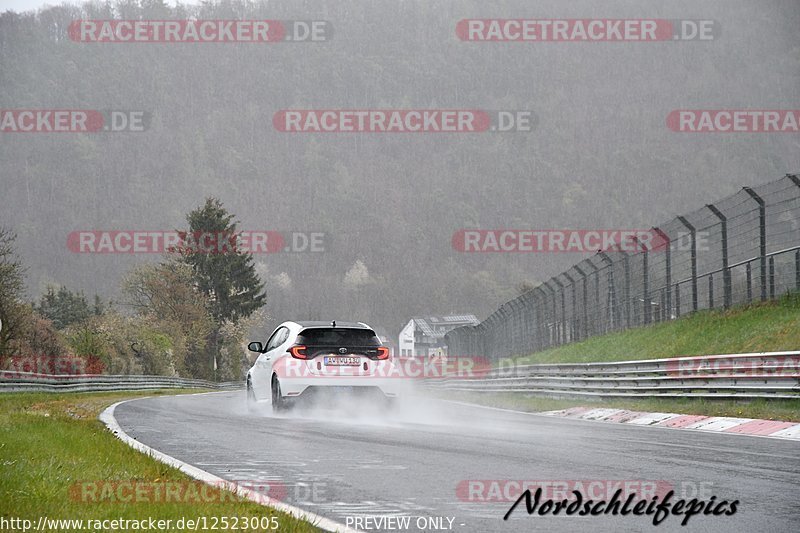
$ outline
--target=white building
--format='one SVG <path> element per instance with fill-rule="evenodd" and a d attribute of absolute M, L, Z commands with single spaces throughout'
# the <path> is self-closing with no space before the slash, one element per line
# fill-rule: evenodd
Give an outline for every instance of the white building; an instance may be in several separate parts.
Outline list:
<path fill-rule="evenodd" d="M 438 317 L 419 317 L 411 318 L 407 324 L 403 327 L 399 334 L 397 355 L 401 357 L 429 357 L 436 354 L 440 354 L 447 348 L 444 344 L 444 335 L 455 328 L 468 325 L 476 325 L 480 322 L 475 315 L 466 314 L 464 315 L 450 315 Z"/>

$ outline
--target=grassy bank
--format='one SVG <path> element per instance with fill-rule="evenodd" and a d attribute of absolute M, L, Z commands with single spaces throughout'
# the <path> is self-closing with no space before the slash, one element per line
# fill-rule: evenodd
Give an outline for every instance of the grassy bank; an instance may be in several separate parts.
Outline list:
<path fill-rule="evenodd" d="M 518 360 L 533 363 L 560 363 L 633 360 L 695 355 L 800 350 L 800 294 L 793 293 L 784 296 L 780 300 L 735 307 L 728 310 L 701 311 L 672 321 L 596 337 L 529 355 Z"/>
<path fill-rule="evenodd" d="M 520 363 L 575 363 L 650 359 L 697 355 L 800 350 L 800 295 L 793 292 L 776 301 L 761 302 L 725 310 L 702 311 L 676 320 L 601 336 L 536 353 L 515 360 Z M 533 412 L 555 410 L 578 406 L 605 407 L 644 411 L 770 419 L 800 422 L 800 400 L 721 400 L 694 398 L 690 399 L 553 399 L 528 396 L 518 393 L 454 393 L 446 397 L 480 404 Z"/>
<path fill-rule="evenodd" d="M 39 517 L 92 520 L 153 518 L 174 520 L 170 531 L 194 530 L 194 526 L 179 528 L 174 525 L 178 519 L 205 517 L 209 527 L 221 517 L 240 517 L 239 530 L 245 518 L 258 517 L 261 523 L 269 525 L 269 517 L 276 517 L 279 531 L 296 532 L 319 531 L 309 523 L 253 503 L 236 498 L 230 493 L 221 491 L 191 496 L 190 491 L 199 484 L 180 472 L 134 450 L 111 434 L 97 418 L 103 409 L 114 402 L 128 398 L 161 394 L 176 394 L 175 390 L 165 391 L 110 393 L 13 393 L 0 395 L 0 518 L 20 517 L 32 520 L 35 526 Z M 171 487 L 182 487 L 180 502 L 152 503 L 156 496 L 134 497 L 134 502 L 119 501 L 128 496 L 129 492 L 99 493 L 104 499 L 100 502 L 88 500 L 81 491 L 87 486 L 82 482 L 98 482 L 102 484 L 111 481 L 134 481 L 145 487 L 164 487 L 172 481 Z M 67 530 L 63 525 L 46 529 L 52 531 Z M 256 531 L 270 531 L 268 527 Z"/>

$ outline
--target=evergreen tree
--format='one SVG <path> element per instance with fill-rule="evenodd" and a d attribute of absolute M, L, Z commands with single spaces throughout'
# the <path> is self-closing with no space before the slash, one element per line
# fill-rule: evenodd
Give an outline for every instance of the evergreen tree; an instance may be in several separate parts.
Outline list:
<path fill-rule="evenodd" d="M 237 232 L 237 225 L 232 214 L 228 213 L 218 199 L 207 198 L 205 205 L 189 213 L 187 219 L 190 227 L 180 251 L 184 261 L 191 266 L 199 290 L 207 296 L 210 307 L 209 312 L 218 325 L 226 321 L 235 323 L 241 318 L 247 317 L 265 304 L 266 296 L 263 292 L 264 286 L 256 274 L 252 256 L 238 250 L 230 244 Z M 213 250 L 204 250 L 202 244 L 206 235 L 210 236 Z"/>
<path fill-rule="evenodd" d="M 55 328 L 60 330 L 72 324 L 83 322 L 93 314 L 100 314 L 98 308 L 92 309 L 82 293 L 74 293 L 62 285 L 57 291 L 52 287 L 48 287 L 46 292 L 42 297 L 39 304 L 35 309 L 44 317 L 52 321 Z M 95 307 L 100 303 L 96 296 Z"/>

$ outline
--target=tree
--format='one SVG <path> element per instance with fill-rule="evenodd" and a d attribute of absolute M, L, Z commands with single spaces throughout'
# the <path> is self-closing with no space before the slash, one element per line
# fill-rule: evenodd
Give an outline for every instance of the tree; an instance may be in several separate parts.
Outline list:
<path fill-rule="evenodd" d="M 252 256 L 231 247 L 223 248 L 218 246 L 213 250 L 205 251 L 196 246 L 184 245 L 180 250 L 183 260 L 192 267 L 194 278 L 200 291 L 206 295 L 210 304 L 210 313 L 218 325 L 226 321 L 236 322 L 241 318 L 247 317 L 264 305 L 267 296 L 262 292 L 264 287 L 256 273 Z M 224 240 L 230 240 L 237 234 L 237 223 L 233 221 L 234 216 L 228 213 L 218 199 L 207 198 L 204 206 L 189 213 L 187 217 L 189 228 L 187 235 L 197 241 L 201 241 L 204 235 L 210 235 L 213 242 L 220 243 Z"/>
<path fill-rule="evenodd" d="M 2 329 L 0 329 L 0 354 L 6 353 L 9 341 L 21 333 L 25 325 L 25 321 L 28 316 L 25 312 L 25 306 L 21 301 L 24 285 L 24 268 L 15 255 L 14 242 L 17 236 L 6 228 L 0 227 L 0 319 L 2 323 Z"/>
<path fill-rule="evenodd" d="M 209 376 L 225 375 L 229 369 L 219 368 L 220 358 L 220 342 L 226 342 L 222 329 L 226 324 L 234 325 L 241 319 L 248 317 L 264 305 L 266 297 L 263 292 L 264 286 L 258 277 L 252 257 L 236 248 L 237 224 L 218 199 L 208 197 L 203 207 L 194 210 L 187 215 L 189 230 L 184 235 L 184 242 L 177 250 L 183 262 L 191 267 L 194 284 L 206 298 L 209 312 L 215 323 L 207 341 L 212 354 L 205 362 L 196 361 L 195 374 L 208 372 Z M 210 242 L 216 244 L 210 249 L 204 248 L 201 244 Z"/>
<path fill-rule="evenodd" d="M 83 322 L 94 314 L 101 314 L 102 308 L 97 297 L 95 299 L 95 307 L 93 311 L 82 293 L 73 293 L 63 285 L 57 291 L 52 287 L 48 287 L 46 292 L 42 297 L 36 309 L 42 316 L 52 321 L 55 328 L 60 330 L 72 324 Z"/>
<path fill-rule="evenodd" d="M 140 343 L 139 354 L 143 354 L 142 359 L 145 369 L 162 372 L 166 366 L 159 361 L 147 362 L 147 358 L 157 353 L 168 353 L 163 349 L 159 352 L 156 348 L 165 346 L 163 342 L 155 342 L 156 337 L 150 333 L 150 344 L 143 340 L 145 330 L 161 331 L 170 338 L 169 351 L 172 360 L 169 365 L 179 373 L 187 372 L 192 377 L 210 378 L 207 361 L 211 359 L 208 342 L 213 326 L 205 295 L 200 292 L 195 283 L 191 266 L 179 260 L 172 259 L 158 264 L 149 264 L 138 267 L 126 277 L 123 283 L 123 291 L 127 298 L 127 302 L 146 323 L 141 334 L 136 336 L 136 342 Z"/>
<path fill-rule="evenodd" d="M 191 266 L 179 261 L 169 260 L 163 263 L 142 265 L 133 270 L 123 281 L 123 291 L 128 299 L 128 304 L 140 314 L 159 318 L 170 322 L 180 328 L 181 332 L 188 334 L 196 328 L 196 324 L 208 322 L 205 297 L 194 284 Z"/>

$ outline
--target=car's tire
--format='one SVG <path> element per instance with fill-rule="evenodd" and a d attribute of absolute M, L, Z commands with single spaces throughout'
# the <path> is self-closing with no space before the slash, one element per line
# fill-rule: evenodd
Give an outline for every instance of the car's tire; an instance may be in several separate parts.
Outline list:
<path fill-rule="evenodd" d="M 248 377 L 246 384 L 246 405 L 248 413 L 253 413 L 257 411 L 257 400 L 254 393 L 250 379 Z"/>
<path fill-rule="evenodd" d="M 273 375 L 271 385 L 271 396 L 273 413 L 281 413 L 287 411 L 289 407 L 289 401 L 283 397 L 281 392 L 280 383 L 277 376 Z"/>

